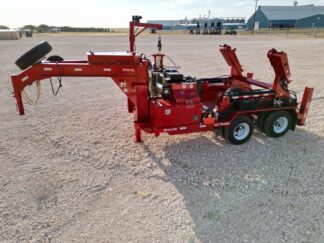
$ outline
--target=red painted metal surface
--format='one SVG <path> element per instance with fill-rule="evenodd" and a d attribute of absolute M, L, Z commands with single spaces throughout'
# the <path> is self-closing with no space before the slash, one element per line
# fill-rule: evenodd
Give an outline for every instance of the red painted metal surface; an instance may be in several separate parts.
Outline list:
<path fill-rule="evenodd" d="M 150 126 L 153 128 L 161 128 L 180 127 L 190 125 L 199 125 L 201 120 L 201 103 L 191 104 L 190 105 L 184 104 L 177 104 L 165 101 L 156 100 L 150 103 Z"/>
<path fill-rule="evenodd" d="M 21 93 L 26 86 L 30 85 L 37 80 L 42 80 L 50 77 L 61 76 L 86 77 L 108 77 L 112 78 L 121 90 L 127 95 L 129 100 L 136 106 L 138 99 L 136 101 L 136 86 L 148 86 L 148 82 L 147 61 L 143 60 L 140 63 L 136 61 L 138 57 L 134 55 L 130 64 L 91 64 L 87 62 L 83 63 L 73 63 L 69 62 L 51 63 L 44 61 L 42 63 L 36 64 L 24 71 L 18 75 L 13 75 L 11 77 L 14 90 L 14 94 L 17 101 L 17 105 L 20 115 L 24 115 L 24 108 L 21 97 Z M 116 61 L 116 56 L 112 58 Z"/>
<path fill-rule="evenodd" d="M 88 56 L 88 63 L 91 64 L 117 64 L 115 63 L 122 64 L 127 64 L 125 65 L 132 64 L 139 64 L 140 62 L 140 58 L 128 52 L 91 52 L 87 54 Z"/>
<path fill-rule="evenodd" d="M 231 46 L 226 45 L 222 45 L 224 46 L 221 46 L 220 51 L 228 65 L 231 67 L 231 76 L 239 77 L 243 77 L 243 70 L 242 66 L 239 61 L 236 55 L 236 48 L 232 49 Z"/>
<path fill-rule="evenodd" d="M 131 21 L 129 25 L 130 33 L 129 39 L 130 41 L 130 51 L 131 53 L 135 52 L 135 38 L 145 30 L 148 28 L 158 29 L 162 29 L 163 26 L 160 24 L 156 24 L 140 23 L 139 20 L 133 20 L 135 21 Z M 139 28 L 143 28 L 141 30 L 136 33 L 134 33 L 135 29 L 135 27 Z"/>
<path fill-rule="evenodd" d="M 288 88 L 290 71 L 286 52 L 277 52 L 274 48 L 268 52 L 268 57 L 275 73 L 274 83 L 268 83 L 253 79 L 253 73 L 244 74 L 243 69 L 236 55 L 236 50 L 227 45 L 221 46 L 220 51 L 227 63 L 231 69 L 229 76 L 220 78 L 202 79 L 183 78 L 182 80 L 172 80 L 172 74 L 178 74 L 176 70 L 166 70 L 163 61 L 164 55 L 159 51 L 153 55 L 154 62 L 150 70 L 150 61 L 135 53 L 135 39 L 145 28 L 154 28 L 161 29 L 162 25 L 140 23 L 137 18 L 130 23 L 130 50 L 126 52 L 89 52 L 86 60 L 70 60 L 58 62 L 53 62 L 44 60 L 30 67 L 19 74 L 11 76 L 14 96 L 17 102 L 17 107 L 20 115 L 24 115 L 24 107 L 21 94 L 25 87 L 38 81 L 57 76 L 58 77 L 68 76 L 75 77 L 110 77 L 127 97 L 128 110 L 133 116 L 136 142 L 142 141 L 141 131 L 158 135 L 164 132 L 172 135 L 185 133 L 209 131 L 222 127 L 228 127 L 235 118 L 242 115 L 252 118 L 263 112 L 269 112 L 279 110 L 286 110 L 295 116 L 297 125 L 304 125 L 313 92 L 313 88 L 306 88 L 299 111 L 296 102 L 281 105 L 294 98 Z M 154 96 L 150 86 L 153 84 L 153 72 L 158 73 L 156 82 L 162 87 L 158 96 Z M 135 27 L 142 27 L 141 31 L 135 33 Z M 252 89 L 255 85 L 259 89 Z"/>
<path fill-rule="evenodd" d="M 301 104 L 298 114 L 298 118 L 297 123 L 299 125 L 304 125 L 308 112 L 311 101 L 313 94 L 314 89 L 313 88 L 305 87 L 304 93 Z"/>

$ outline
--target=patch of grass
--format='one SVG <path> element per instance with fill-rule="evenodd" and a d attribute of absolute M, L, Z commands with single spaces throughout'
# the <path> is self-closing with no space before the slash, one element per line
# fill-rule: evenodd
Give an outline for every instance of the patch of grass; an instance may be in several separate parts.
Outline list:
<path fill-rule="evenodd" d="M 219 220 L 220 218 L 220 212 L 217 210 L 213 211 L 208 211 L 203 217 L 203 219 L 211 220 L 216 221 L 214 220 Z"/>

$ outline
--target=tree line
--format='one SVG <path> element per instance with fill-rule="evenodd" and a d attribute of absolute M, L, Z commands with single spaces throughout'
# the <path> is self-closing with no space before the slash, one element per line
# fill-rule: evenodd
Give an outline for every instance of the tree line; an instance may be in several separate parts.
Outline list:
<path fill-rule="evenodd" d="M 7 26 L 1 25 L 0 24 L 0 29 L 9 29 Z"/>
<path fill-rule="evenodd" d="M 30 25 L 26 25 L 21 28 L 22 29 L 28 29 L 34 31 L 32 32 L 40 33 L 59 32 L 110 32 L 112 31 L 108 28 L 104 28 L 88 27 L 75 27 L 65 26 L 59 27 L 55 26 L 51 26 L 43 24 L 38 26 Z M 0 24 L 0 29 L 9 29 L 7 26 L 1 25 Z"/>

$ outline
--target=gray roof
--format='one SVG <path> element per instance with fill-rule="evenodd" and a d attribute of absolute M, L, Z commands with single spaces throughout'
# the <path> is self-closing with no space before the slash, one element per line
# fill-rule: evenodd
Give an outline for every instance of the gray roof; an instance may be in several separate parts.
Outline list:
<path fill-rule="evenodd" d="M 324 13 L 324 6 L 304 5 L 297 6 L 299 5 L 295 6 L 259 6 L 259 10 L 261 10 L 269 20 L 284 20 L 282 19 L 295 20 L 300 19 Z"/>

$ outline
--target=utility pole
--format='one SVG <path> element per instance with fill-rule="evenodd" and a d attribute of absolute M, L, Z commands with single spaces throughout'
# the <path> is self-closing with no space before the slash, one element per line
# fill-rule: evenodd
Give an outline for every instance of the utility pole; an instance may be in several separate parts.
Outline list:
<path fill-rule="evenodd" d="M 255 0 L 255 9 L 253 21 L 252 34 L 253 35 L 255 30 L 256 16 L 258 1 L 260 0 Z"/>

